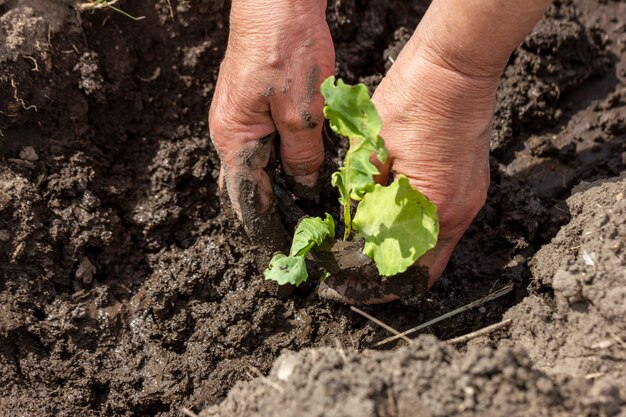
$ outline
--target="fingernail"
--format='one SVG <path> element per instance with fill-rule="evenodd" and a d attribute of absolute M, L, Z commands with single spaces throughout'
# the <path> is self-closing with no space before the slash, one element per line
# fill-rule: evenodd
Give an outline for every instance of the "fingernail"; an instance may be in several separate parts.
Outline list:
<path fill-rule="evenodd" d="M 319 176 L 319 172 L 316 172 L 311 174 L 300 176 L 295 176 L 293 177 L 296 183 L 309 187 L 313 187 L 316 183 Z"/>

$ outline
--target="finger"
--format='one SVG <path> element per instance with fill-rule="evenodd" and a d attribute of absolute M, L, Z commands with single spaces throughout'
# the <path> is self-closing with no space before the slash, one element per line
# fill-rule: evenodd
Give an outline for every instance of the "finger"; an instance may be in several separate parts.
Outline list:
<path fill-rule="evenodd" d="M 252 241 L 268 252 L 283 250 L 287 236 L 274 205 L 274 196 L 270 178 L 265 170 L 272 152 L 274 133 L 251 143 L 244 144 L 234 159 L 224 159 L 223 164 L 223 186 L 234 211 L 242 223 L 245 231 Z"/>
<path fill-rule="evenodd" d="M 449 238 L 440 238 L 436 246 L 425 254 L 418 260 L 418 264 L 427 268 L 429 277 L 428 288 L 432 287 L 444 271 L 447 265 L 455 247 L 463 234 Z"/>
<path fill-rule="evenodd" d="M 344 279 L 338 278 L 334 276 L 330 276 L 320 283 L 318 291 L 320 298 L 351 305 L 368 305 L 389 303 L 401 299 L 398 295 L 385 292 L 385 288 L 377 281 L 365 280 L 359 277 L 352 277 Z"/>
<path fill-rule="evenodd" d="M 387 185 L 389 179 L 392 163 L 390 156 L 384 163 L 380 162 L 374 153 L 370 158 L 370 162 L 375 165 L 379 172 L 379 174 L 374 176 L 375 183 L 383 185 Z"/>
<path fill-rule="evenodd" d="M 223 89 L 217 89 L 209 114 L 209 127 L 211 139 L 220 157 L 220 198 L 225 215 L 233 214 L 240 221 L 246 233 L 255 244 L 268 251 L 281 250 L 286 241 L 286 234 L 278 216 L 274 209 L 274 198 L 270 179 L 265 170 L 272 152 L 275 127 L 269 114 L 269 105 L 261 101 L 249 103 L 237 96 L 237 90 L 229 89 L 229 94 L 222 94 Z M 234 109 L 232 101 L 244 102 L 239 106 L 239 110 Z"/>
<path fill-rule="evenodd" d="M 283 95 L 271 101 L 272 114 L 281 139 L 280 149 L 281 159 L 286 173 L 292 176 L 296 182 L 310 187 L 315 185 L 324 157 L 324 152 L 322 139 L 323 115 L 323 98 L 319 91 L 321 80 L 328 74 L 321 74 L 318 65 L 313 65 L 304 79 L 294 81 L 294 85 L 301 85 L 301 88 L 292 88 Z"/>
<path fill-rule="evenodd" d="M 209 112 L 209 125 L 210 137 L 219 155 L 221 163 L 219 184 L 221 188 L 228 186 L 226 191 L 232 203 L 232 208 L 238 218 L 242 221 L 242 208 L 240 202 L 245 204 L 245 200 L 241 200 L 238 193 L 239 186 L 235 186 L 239 178 L 244 178 L 248 175 L 247 171 L 265 168 L 271 152 L 271 146 L 266 146 L 276 129 L 269 113 L 269 105 L 264 99 L 246 94 L 228 80 L 226 76 L 220 76 Z M 261 209 L 269 208 L 269 202 L 264 197 Z M 254 175 L 249 179 L 262 179 L 263 175 L 259 173 Z M 268 194 L 267 190 L 263 189 L 260 195 Z M 259 184 L 265 188 L 264 181 Z M 222 68 L 227 63 L 225 59 Z"/>
<path fill-rule="evenodd" d="M 255 213 L 266 213 L 271 209 L 273 202 L 273 196 L 270 178 L 265 170 L 272 152 L 274 134 L 272 133 L 254 142 L 246 142 L 241 144 L 237 153 L 223 159 L 224 175 L 224 183 L 232 201 L 234 210 L 243 221 Z"/>
<path fill-rule="evenodd" d="M 363 254 L 361 245 L 357 242 L 336 241 L 329 251 L 316 254 L 316 259 L 323 272 L 324 277 L 321 281 L 318 291 L 320 297 L 350 304 L 360 305 L 385 303 L 401 299 L 405 301 L 416 300 L 423 297 L 426 292 L 428 279 L 426 273 L 418 267 L 411 267 L 406 271 L 391 277 L 384 278 L 380 276 L 373 260 Z"/>

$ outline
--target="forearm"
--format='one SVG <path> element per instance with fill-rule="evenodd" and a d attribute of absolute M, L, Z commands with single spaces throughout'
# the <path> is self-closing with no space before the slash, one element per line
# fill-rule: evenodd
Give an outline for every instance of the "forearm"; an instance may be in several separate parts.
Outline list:
<path fill-rule="evenodd" d="M 232 0 L 231 5 L 231 14 L 239 12 L 254 12 L 268 15 L 274 13 L 275 11 L 282 12 L 312 10 L 325 11 L 327 4 L 327 0 Z"/>
<path fill-rule="evenodd" d="M 459 127 L 455 120 L 464 120 L 469 124 L 472 120 L 485 121 L 485 114 L 492 113 L 500 75 L 512 52 L 532 29 L 543 13 L 550 0 L 507 1 L 503 0 L 434 0 L 414 33 L 383 81 L 394 94 L 380 99 L 387 101 L 388 107 L 409 105 L 415 107 L 415 111 L 427 112 L 431 118 L 420 122 L 425 130 L 429 123 L 436 127 L 429 135 L 444 135 L 438 127 L 447 122 Z M 464 132 L 444 132 L 455 137 L 470 137 Z M 475 132 L 486 130 L 490 126 L 482 124 L 472 127 Z M 416 99 L 419 97 L 430 97 L 427 101 Z M 435 146 L 442 145 L 434 141 Z"/>
<path fill-rule="evenodd" d="M 434 0 L 419 25 L 410 46 L 417 53 L 420 49 L 423 55 L 429 55 L 441 60 L 453 70 L 476 77 L 487 77 L 498 76 L 513 51 L 522 41 L 541 17 L 550 0 L 527 0 L 523 1 L 497 0 Z"/>

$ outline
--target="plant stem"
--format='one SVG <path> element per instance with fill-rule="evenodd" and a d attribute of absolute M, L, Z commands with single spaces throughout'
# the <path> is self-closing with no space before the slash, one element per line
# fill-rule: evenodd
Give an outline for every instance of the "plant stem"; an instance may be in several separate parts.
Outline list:
<path fill-rule="evenodd" d="M 345 222 L 344 241 L 349 240 L 351 232 L 351 199 L 350 195 L 352 190 L 348 186 L 347 189 L 348 193 L 346 197 L 346 203 L 344 206 L 344 222 Z M 349 138 L 349 148 L 346 154 L 344 162 L 345 170 L 345 184 L 348 185 L 348 173 L 350 172 L 350 163 L 351 159 L 352 143 Z"/>
<path fill-rule="evenodd" d="M 344 236 L 344 240 L 349 240 L 351 232 L 351 200 L 348 198 L 347 204 L 344 207 L 344 221 L 346 226 L 345 229 Z"/>
<path fill-rule="evenodd" d="M 96 0 L 92 2 L 81 3 L 79 6 L 80 10 L 92 9 L 109 8 L 135 21 L 144 19 L 146 16 L 141 16 L 137 17 L 133 16 L 126 12 L 112 5 L 118 2 L 118 0 Z"/>

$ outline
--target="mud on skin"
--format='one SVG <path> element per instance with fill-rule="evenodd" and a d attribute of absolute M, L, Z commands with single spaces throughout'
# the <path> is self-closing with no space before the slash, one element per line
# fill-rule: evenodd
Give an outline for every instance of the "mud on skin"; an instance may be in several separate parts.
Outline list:
<path fill-rule="evenodd" d="M 273 190 L 262 190 L 257 183 L 250 178 L 249 172 L 253 170 L 267 170 L 268 161 L 273 158 L 273 145 L 275 134 L 271 134 L 258 140 L 251 149 L 244 149 L 239 156 L 239 170 L 234 174 L 224 167 L 224 184 L 221 188 L 220 200 L 225 213 L 230 216 L 232 221 L 237 221 L 239 217 L 232 206 L 232 198 L 236 199 L 241 222 L 252 243 L 258 246 L 265 255 L 270 255 L 279 250 L 284 250 L 288 247 L 287 236 L 278 214 L 273 195 L 269 195 Z M 263 200 L 270 200 L 270 207 L 265 210 Z"/>
<path fill-rule="evenodd" d="M 167 1 L 118 3 L 126 12 L 147 18 L 137 23 L 108 10 L 82 14 L 82 22 L 65 2 L 8 0 L 0 9 L 0 148 L 0 415 L 53 416 L 178 416 L 181 405 L 199 412 L 207 406 L 219 404 L 238 381 L 247 381 L 250 364 L 266 375 L 281 352 L 320 348 L 316 361 L 306 359 L 292 374 L 295 382 L 319 365 L 318 382 L 298 391 L 330 409 L 345 407 L 336 395 L 351 391 L 381 400 L 377 415 L 401 415 L 401 410 L 420 410 L 440 397 L 443 412 L 461 407 L 478 415 L 489 407 L 510 415 L 521 409 L 536 415 L 610 415 L 624 400 L 623 350 L 612 334 L 626 340 L 619 325 L 620 276 L 610 271 L 624 251 L 612 247 L 620 233 L 605 228 L 626 223 L 614 197 L 621 189 L 564 203 L 578 181 L 617 176 L 624 168 L 624 138 L 619 120 L 625 118 L 623 28 L 610 17 L 624 15 L 624 2 L 554 2 L 547 18 L 515 54 L 502 82 L 491 175 L 492 183 L 488 202 L 460 244 L 444 276 L 415 307 L 395 303 L 367 308 L 369 313 L 398 329 L 407 329 L 474 300 L 513 280 L 516 293 L 431 328 L 434 335 L 445 340 L 512 316 L 520 325 L 456 351 L 430 337 L 422 338 L 413 347 L 366 355 L 354 353 L 389 335 L 340 304 L 296 296 L 282 300 L 258 272 L 258 252 L 219 209 L 219 161 L 209 139 L 206 112 L 227 37 L 226 4 L 196 0 L 172 1 L 174 20 Z M 336 42 L 338 74 L 349 82 L 366 81 L 373 87 L 385 69 L 384 51 L 404 38 L 393 34 L 403 26 L 410 32 L 426 8 L 422 1 L 329 1 L 328 19 Z M 567 236 L 585 236 L 583 241 L 559 239 L 558 250 L 541 255 L 557 264 L 558 279 L 528 262 L 541 247 L 552 240 L 572 216 L 591 226 L 565 229 Z M 338 220 L 336 194 L 329 187 L 321 190 L 318 202 L 296 201 L 311 216 L 331 212 Z M 591 326 L 593 342 L 574 351 L 575 334 L 583 324 Z M 406 394 L 427 383 L 421 404 Z M 339 162 L 343 148 L 335 146 L 327 158 Z M 252 386 L 270 403 L 276 401 L 254 381 Z M 591 256 L 598 270 L 584 263 L 582 249 Z M 350 381 L 335 390 L 323 381 Z M 26 108 L 15 101 L 12 79 Z M 263 404 L 249 397 L 246 409 Z M 597 200 L 608 211 L 595 214 Z M 391 376 L 389 363 L 402 372 Z M 551 147 L 568 153 L 541 151 Z M 218 410 L 227 416 L 227 403 Z"/>

